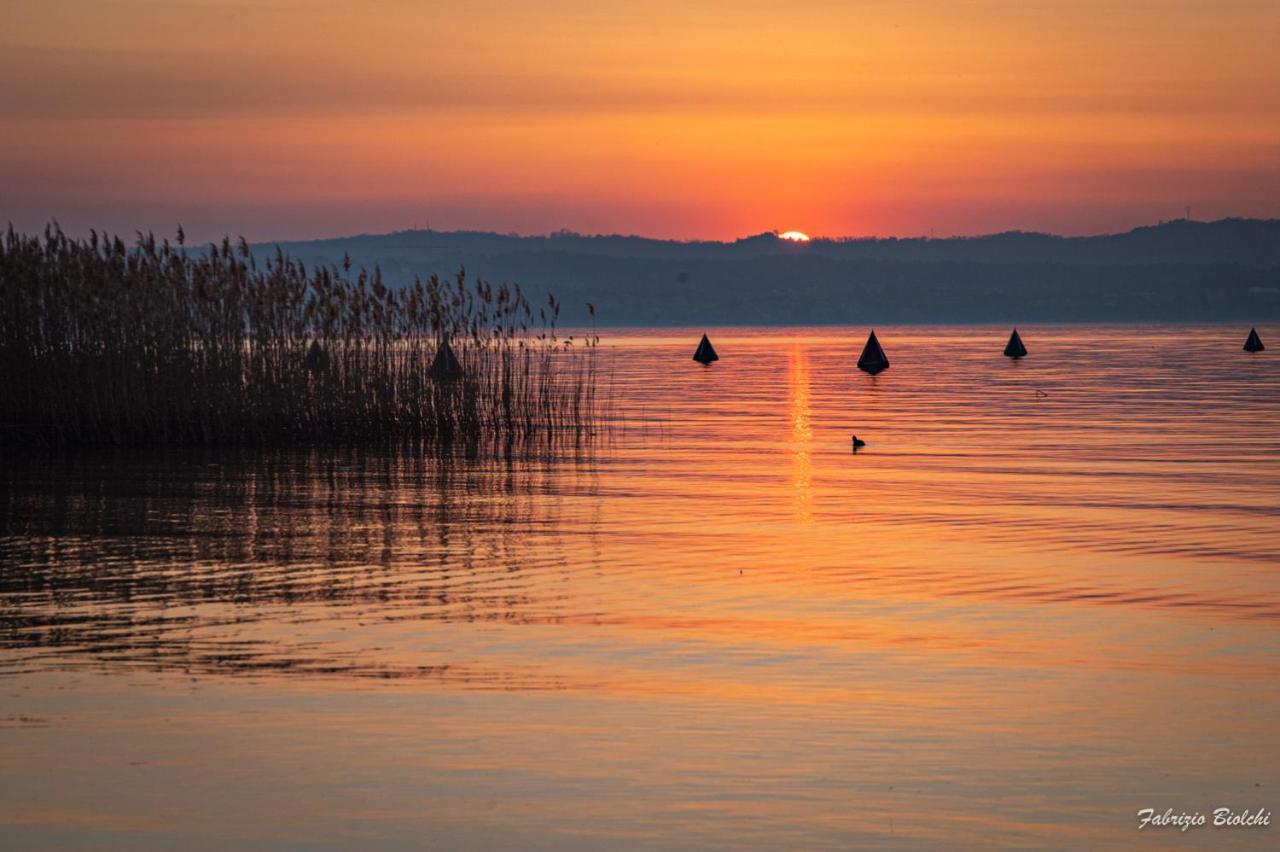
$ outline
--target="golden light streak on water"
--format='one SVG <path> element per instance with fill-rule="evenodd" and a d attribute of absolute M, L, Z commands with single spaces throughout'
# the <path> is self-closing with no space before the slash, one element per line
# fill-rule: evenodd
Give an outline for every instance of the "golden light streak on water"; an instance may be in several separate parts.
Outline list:
<path fill-rule="evenodd" d="M 812 446 L 813 434 L 811 418 L 809 374 L 807 356 L 803 348 L 797 344 L 792 346 L 789 368 L 789 411 L 792 423 L 792 438 L 789 450 L 792 458 L 792 478 L 795 491 L 795 510 L 798 518 L 807 523 L 812 522 Z"/>

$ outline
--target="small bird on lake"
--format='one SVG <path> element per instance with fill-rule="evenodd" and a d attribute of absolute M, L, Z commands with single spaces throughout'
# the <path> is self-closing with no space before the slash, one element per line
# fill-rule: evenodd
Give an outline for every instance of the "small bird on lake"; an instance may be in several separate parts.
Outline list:
<path fill-rule="evenodd" d="M 856 451 L 857 449 L 866 445 L 866 442 L 858 438 L 856 435 L 852 435 L 852 448 Z"/>

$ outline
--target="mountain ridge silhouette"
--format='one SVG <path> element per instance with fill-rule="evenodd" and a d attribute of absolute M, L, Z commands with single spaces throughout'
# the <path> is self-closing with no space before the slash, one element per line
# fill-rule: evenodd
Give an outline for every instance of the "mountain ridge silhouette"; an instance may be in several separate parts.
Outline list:
<path fill-rule="evenodd" d="M 461 267 L 486 280 L 518 282 L 534 299 L 553 291 L 564 306 L 564 324 L 589 323 L 585 303 L 594 302 L 602 325 L 765 324 L 872 322 L 1176 321 L 1280 318 L 1280 219 L 1231 218 L 1208 222 L 1177 220 L 1108 235 L 1072 237 L 1016 231 L 974 237 L 817 239 L 797 244 L 767 232 L 730 241 L 678 241 L 619 235 L 584 235 L 563 231 L 539 237 L 474 231 L 407 230 L 388 234 L 257 244 L 258 251 L 279 248 L 309 265 L 339 265 L 348 254 L 355 265 L 380 268 L 391 286 L 430 274 L 451 275 Z"/>

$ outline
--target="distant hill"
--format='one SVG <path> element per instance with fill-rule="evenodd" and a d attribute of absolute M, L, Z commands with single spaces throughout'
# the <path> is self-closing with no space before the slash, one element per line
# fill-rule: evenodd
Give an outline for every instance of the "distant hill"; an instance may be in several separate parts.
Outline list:
<path fill-rule="evenodd" d="M 751 324 L 881 322 L 1169 321 L 1211 319 L 1262 320 L 1280 318 L 1280 220 L 1226 219 L 1214 222 L 1173 221 L 1114 235 L 1069 238 L 1035 233 L 1012 232 L 972 238 L 846 239 L 792 243 L 767 233 L 730 242 L 668 241 L 625 236 L 587 236 L 570 233 L 533 237 L 476 232 L 414 231 L 278 244 L 286 253 L 310 265 L 336 265 L 348 254 L 356 266 L 379 267 L 389 285 L 412 280 L 413 276 L 451 275 L 464 265 L 469 273 L 495 281 L 517 282 L 538 299 L 551 290 L 564 305 L 564 323 L 586 322 L 585 302 L 595 303 L 601 324 Z M 272 243 L 255 247 L 262 252 L 276 248 Z"/>

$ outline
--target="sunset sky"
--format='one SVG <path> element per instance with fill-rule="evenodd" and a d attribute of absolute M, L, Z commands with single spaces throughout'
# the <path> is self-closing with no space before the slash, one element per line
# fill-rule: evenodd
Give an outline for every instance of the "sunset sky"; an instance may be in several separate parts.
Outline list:
<path fill-rule="evenodd" d="M 1280 4 L 1274 0 L 1135 2 L 1112 0 L 712 3 L 604 0 L 426 2 L 309 0 L 149 0 L 0 2 L 0 152 L 0 219 L 29 230 L 56 216 L 68 229 L 172 230 L 180 221 L 196 239 L 241 232 L 252 239 L 296 238 L 426 227 L 543 233 L 560 228 L 681 238 L 726 238 L 791 227 L 817 235 L 969 234 L 1019 228 L 1071 233 L 1108 232 L 1175 217 L 1280 216 Z"/>

